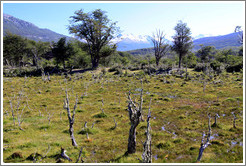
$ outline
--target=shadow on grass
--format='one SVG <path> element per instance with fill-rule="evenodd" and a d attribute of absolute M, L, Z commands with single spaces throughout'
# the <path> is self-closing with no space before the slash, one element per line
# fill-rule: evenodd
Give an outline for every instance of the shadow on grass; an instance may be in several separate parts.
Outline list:
<path fill-rule="evenodd" d="M 124 154 L 119 156 L 119 157 L 105 161 L 107 163 L 119 163 L 122 158 L 130 156 L 129 155 L 127 151 L 124 153 Z"/>

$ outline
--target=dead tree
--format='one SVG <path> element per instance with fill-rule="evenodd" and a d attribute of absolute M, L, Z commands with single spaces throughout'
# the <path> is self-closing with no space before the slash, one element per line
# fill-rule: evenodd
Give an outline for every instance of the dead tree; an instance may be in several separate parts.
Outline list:
<path fill-rule="evenodd" d="M 93 128 L 95 123 L 96 122 L 93 122 L 91 128 Z"/>
<path fill-rule="evenodd" d="M 84 125 L 84 128 L 87 128 L 87 120 Z"/>
<path fill-rule="evenodd" d="M 133 102 L 130 96 L 130 92 L 129 91 L 128 100 L 129 100 L 128 107 L 129 117 L 131 122 L 131 126 L 129 132 L 128 145 L 128 149 L 127 153 L 130 154 L 135 153 L 136 151 L 136 128 L 140 122 L 142 113 L 140 105 L 139 108 L 134 101 Z M 141 100 L 142 102 L 143 90 L 141 90 L 140 98 L 140 102 Z"/>
<path fill-rule="evenodd" d="M 236 120 L 238 119 L 235 114 L 236 113 L 232 112 L 233 118 L 233 128 L 236 128 Z"/>
<path fill-rule="evenodd" d="M 112 130 L 116 129 L 117 125 L 117 123 L 114 117 L 113 117 L 115 125 L 116 126 L 112 127 Z"/>
<path fill-rule="evenodd" d="M 47 73 L 47 80 L 50 81 L 51 81 L 50 76 L 48 71 Z"/>
<path fill-rule="evenodd" d="M 150 99 L 149 112 L 148 110 L 147 125 L 146 140 L 144 144 L 143 143 L 144 149 L 144 151 L 142 155 L 143 161 L 143 163 L 150 163 L 152 162 L 152 158 L 151 143 L 151 128 L 150 123 L 151 113 L 150 108 L 151 104 L 151 100 Z"/>
<path fill-rule="evenodd" d="M 75 140 L 73 126 L 75 119 L 75 111 L 77 106 L 78 100 L 78 98 L 76 94 L 76 99 L 73 111 L 73 115 L 71 116 L 70 108 L 69 105 L 69 101 L 67 89 L 66 90 L 66 101 L 65 99 L 66 104 L 65 104 L 67 107 L 66 106 L 67 112 L 69 123 L 69 131 L 72 143 L 73 146 L 77 147 L 77 144 Z"/>
<path fill-rule="evenodd" d="M 13 98 L 9 100 L 11 112 L 12 113 L 13 123 L 15 127 L 15 119 L 17 116 L 18 125 L 20 129 L 20 130 L 24 130 L 21 127 L 21 125 L 23 121 L 22 115 L 23 113 L 24 108 L 25 110 L 26 104 L 21 111 L 21 113 L 19 109 L 20 109 L 21 100 L 22 92 L 23 91 L 19 92 L 19 96 L 16 99 L 16 106 L 14 109 L 13 105 L 13 101 L 11 100 L 15 99 L 15 94 Z"/>
<path fill-rule="evenodd" d="M 66 150 L 65 149 L 61 147 L 61 155 L 60 156 L 65 159 L 71 161 L 73 160 L 66 154 Z"/>
<path fill-rule="evenodd" d="M 156 34 L 153 33 L 151 40 L 154 46 L 154 52 L 156 60 L 156 64 L 157 68 L 159 66 L 159 62 L 162 57 L 168 52 L 169 48 L 168 44 L 166 44 L 165 37 L 165 36 L 162 31 L 158 30 L 157 29 Z"/>
<path fill-rule="evenodd" d="M 211 134 L 210 118 L 210 114 L 208 114 L 208 127 L 209 131 L 207 135 L 207 139 L 205 143 L 204 142 L 205 133 L 203 131 L 202 137 L 200 150 L 199 148 L 199 154 L 197 160 L 197 162 L 200 162 L 201 158 L 202 158 L 203 152 L 205 149 L 206 148 L 210 145 L 210 141 L 209 143 Z"/>
<path fill-rule="evenodd" d="M 11 110 L 13 121 L 14 127 L 15 125 L 15 115 L 13 106 L 12 101 L 12 100 L 13 99 L 9 100 Z M 19 104 L 19 103 L 18 101 L 17 108 L 18 110 Z"/>
<path fill-rule="evenodd" d="M 81 158 L 81 162 L 83 162 L 83 158 L 82 160 L 81 155 L 82 155 L 83 147 L 81 147 L 78 158 L 76 161 L 76 163 L 78 163 L 80 159 Z"/>
<path fill-rule="evenodd" d="M 48 110 L 47 112 L 47 107 L 45 107 L 45 111 L 46 111 L 48 115 L 47 114 L 48 123 L 50 126 L 51 119 L 54 114 L 53 112 L 52 116 Z"/>
<path fill-rule="evenodd" d="M 42 75 L 42 79 L 45 83 L 46 81 L 46 76 L 44 70 L 45 69 L 41 69 Z"/>
<path fill-rule="evenodd" d="M 141 78 L 141 86 L 140 99 L 140 103 L 139 107 L 141 114 L 140 118 L 142 122 L 144 121 L 142 109 L 143 101 L 143 82 Z"/>
<path fill-rule="evenodd" d="M 39 162 L 43 160 L 47 155 L 51 148 L 49 144 L 48 147 L 46 154 L 39 160 Z"/>
<path fill-rule="evenodd" d="M 24 110 L 26 106 L 25 105 L 21 111 L 20 113 L 18 109 L 17 111 L 17 115 L 18 125 L 20 130 L 24 131 L 21 126 L 21 125 L 24 120 L 22 117 L 23 111 Z"/>
<path fill-rule="evenodd" d="M 217 114 L 214 116 L 215 121 L 212 125 L 212 127 L 217 127 L 217 118 L 221 117 Z"/>

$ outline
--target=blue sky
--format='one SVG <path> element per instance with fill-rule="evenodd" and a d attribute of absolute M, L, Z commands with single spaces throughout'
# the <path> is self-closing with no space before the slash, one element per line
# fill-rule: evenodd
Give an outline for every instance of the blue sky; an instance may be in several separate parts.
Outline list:
<path fill-rule="evenodd" d="M 108 17 L 113 21 L 118 21 L 117 26 L 119 26 L 123 34 L 144 35 L 151 35 L 157 29 L 163 30 L 167 38 L 171 38 L 174 33 L 174 28 L 178 21 L 181 20 L 187 23 L 188 27 L 190 27 L 193 38 L 201 34 L 210 35 L 214 36 L 228 34 L 233 32 L 235 27 L 239 25 L 244 27 L 245 23 L 245 2 L 239 2 L 235 1 L 215 2 L 177 2 L 161 3 L 157 2 L 139 3 L 120 2 L 114 3 L 90 2 L 86 3 L 61 3 L 36 3 L 6 3 L 8 2 L 3 3 L 3 12 L 32 23 L 41 28 L 47 28 L 61 34 L 69 35 L 67 28 L 69 24 L 69 17 L 73 15 L 76 10 L 83 9 L 86 13 L 99 8 L 107 12 Z"/>

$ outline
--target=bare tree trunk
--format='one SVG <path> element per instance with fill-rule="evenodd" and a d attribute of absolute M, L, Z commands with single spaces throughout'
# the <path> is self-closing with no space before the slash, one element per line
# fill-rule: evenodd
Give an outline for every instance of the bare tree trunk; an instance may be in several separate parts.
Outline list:
<path fill-rule="evenodd" d="M 135 153 L 136 151 L 136 128 L 137 126 L 132 124 L 131 123 L 131 127 L 129 132 L 128 145 L 128 152 L 127 150 L 128 154 L 130 154 Z M 138 123 L 136 124 L 138 125 Z"/>
<path fill-rule="evenodd" d="M 188 77 L 187 66 L 187 62 L 186 64 L 186 81 Z"/>
<path fill-rule="evenodd" d="M 232 112 L 233 116 L 233 128 L 236 128 L 236 120 L 238 119 L 235 114 L 236 113 Z"/>
<path fill-rule="evenodd" d="M 20 114 L 18 109 L 17 111 L 17 115 L 18 125 L 20 130 L 24 131 L 21 126 L 22 122 L 25 120 L 23 119 L 22 118 L 23 110 L 24 110 L 26 106 L 25 105 L 21 112 Z"/>
<path fill-rule="evenodd" d="M 129 117 L 131 122 L 131 126 L 129 132 L 128 145 L 128 149 L 127 153 L 130 154 L 135 153 L 136 151 L 136 128 L 138 125 L 141 119 L 141 116 L 142 112 L 141 111 L 141 107 L 137 107 L 135 103 L 136 102 L 133 102 L 130 96 L 130 91 L 128 97 L 129 102 L 128 107 Z M 143 90 L 141 90 L 140 102 L 141 100 L 142 102 L 142 95 Z"/>
<path fill-rule="evenodd" d="M 81 154 L 82 156 L 83 147 L 81 147 L 78 158 L 76 161 L 76 163 L 78 163 L 80 159 L 80 157 L 82 162 Z"/>
<path fill-rule="evenodd" d="M 116 129 L 117 125 L 117 123 L 114 117 L 113 117 L 115 125 L 113 128 L 114 129 Z"/>
<path fill-rule="evenodd" d="M 69 106 L 69 102 L 67 90 L 66 88 L 66 104 L 67 108 L 65 109 L 67 109 L 67 113 L 69 121 L 69 131 L 72 143 L 73 146 L 77 147 L 77 144 L 75 140 L 74 133 L 73 125 L 75 120 L 75 111 L 77 106 L 78 100 L 77 94 L 76 96 L 76 101 L 74 106 L 72 118 L 71 115 L 71 114 Z"/>
<path fill-rule="evenodd" d="M 156 60 L 156 66 L 159 67 L 159 63 L 161 58 L 164 56 L 165 56 L 169 49 L 169 47 L 165 40 L 165 36 L 163 32 L 161 30 L 157 30 L 155 35 L 154 32 L 151 39 L 151 40 L 154 46 L 154 53 Z"/>
<path fill-rule="evenodd" d="M 210 119 L 210 114 L 208 114 L 208 119 L 209 117 L 208 122 L 209 133 L 208 133 L 206 142 L 204 145 L 204 140 L 205 134 L 203 131 L 202 137 L 201 146 L 199 150 L 199 154 L 197 160 L 197 162 L 200 162 L 201 158 L 202 158 L 203 152 L 205 149 L 206 148 L 210 145 L 209 141 L 210 141 L 211 132 Z"/>
<path fill-rule="evenodd" d="M 143 161 L 143 163 L 150 163 L 152 162 L 152 158 L 151 143 L 151 132 L 150 134 L 151 130 L 150 123 L 151 113 L 150 109 L 151 103 L 151 99 L 150 101 L 149 110 L 147 120 L 147 127 L 146 140 L 144 144 L 144 151 L 142 155 Z"/>
<path fill-rule="evenodd" d="M 180 72 L 181 68 L 182 56 L 183 55 L 179 54 L 179 66 L 178 67 Z"/>
<path fill-rule="evenodd" d="M 12 100 L 9 101 L 11 109 L 11 110 L 13 121 L 14 127 L 15 125 L 15 115 L 13 107 Z"/>

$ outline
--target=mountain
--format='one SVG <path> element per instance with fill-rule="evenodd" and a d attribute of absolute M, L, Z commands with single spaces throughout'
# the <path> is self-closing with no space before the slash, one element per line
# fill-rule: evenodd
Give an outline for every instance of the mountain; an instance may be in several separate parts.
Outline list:
<path fill-rule="evenodd" d="M 201 47 L 200 48 L 201 43 L 203 46 L 213 46 L 217 49 L 227 49 L 238 50 L 239 46 L 241 46 L 241 45 L 238 40 L 238 33 L 230 33 L 230 34 L 218 36 L 202 37 L 204 35 L 198 35 L 203 38 L 200 38 L 193 40 L 193 50 L 194 52 L 200 49 Z M 146 48 L 142 48 L 130 50 L 127 50 L 127 52 L 133 55 L 143 55 L 150 54 L 154 52 L 153 47 L 150 42 L 150 47 Z M 131 42 L 133 46 L 131 47 L 134 48 L 135 43 L 139 43 L 137 41 L 133 42 L 133 39 Z M 173 44 L 170 42 L 169 40 L 169 44 Z M 119 44 L 121 44 L 120 42 Z M 124 39 L 123 40 L 124 42 Z"/>
<path fill-rule="evenodd" d="M 201 34 L 195 37 L 195 40 L 193 40 L 193 51 L 197 51 L 200 47 L 201 44 L 205 46 L 213 46 L 217 49 L 223 49 L 234 48 L 240 46 L 240 44 L 238 41 L 238 33 L 232 33 L 230 34 L 218 36 L 214 36 L 204 37 L 206 35 Z M 142 35 L 136 36 L 135 36 L 131 34 L 129 35 L 120 35 L 116 41 L 118 47 L 118 51 L 129 51 L 134 54 L 138 54 L 140 51 L 142 55 L 146 49 L 148 53 L 150 50 L 145 48 L 149 48 L 153 47 L 153 45 L 150 39 L 152 37 L 148 36 L 140 36 Z M 172 42 L 171 41 L 167 41 L 171 46 Z"/>
<path fill-rule="evenodd" d="M 3 30 L 4 36 L 8 32 L 22 36 L 33 40 L 40 41 L 58 41 L 62 37 L 67 37 L 68 40 L 73 38 L 54 32 L 48 29 L 42 29 L 29 22 L 22 20 L 6 14 L 3 14 Z M 142 35 L 135 36 L 132 34 L 121 34 L 111 41 L 117 44 L 117 51 L 126 51 L 135 50 L 131 52 L 135 54 L 139 53 L 138 49 L 141 49 L 141 53 L 142 55 L 146 50 L 146 54 L 151 52 L 152 49 L 144 49 L 153 47 L 152 40 L 151 42 L 151 37 L 146 35 L 142 36 Z M 217 49 L 221 49 L 234 48 L 240 46 L 238 39 L 238 33 L 233 33 L 229 34 L 220 36 L 216 36 L 204 37 L 204 34 L 200 34 L 194 38 L 199 38 L 192 41 L 194 46 L 193 51 L 200 49 L 200 45 L 209 46 L 207 45 L 213 46 Z M 170 41 L 166 41 L 170 44 L 173 43 Z"/>
<path fill-rule="evenodd" d="M 47 42 L 48 40 L 49 42 L 53 41 L 57 42 L 60 38 L 65 37 L 69 40 L 69 39 L 73 39 L 69 37 L 61 34 L 59 34 L 48 29 L 42 29 L 29 22 L 19 19 L 7 14 L 3 14 L 3 35 L 5 36 L 7 32 L 25 37 L 32 40 L 39 41 Z"/>
<path fill-rule="evenodd" d="M 117 44 L 117 50 L 120 51 L 126 51 L 138 49 L 153 47 L 152 45 L 153 45 L 150 39 L 150 36 L 140 36 L 142 35 L 135 36 L 132 34 L 119 34 L 116 39 L 112 40 L 112 42 Z"/>
<path fill-rule="evenodd" d="M 195 51 L 199 49 L 200 49 L 200 45 L 203 44 L 205 46 L 213 46 L 217 49 L 224 49 L 232 47 L 237 47 L 242 45 L 238 42 L 238 33 L 230 33 L 230 34 L 218 36 L 215 36 L 200 38 L 193 41 L 194 48 L 192 49 Z"/>

